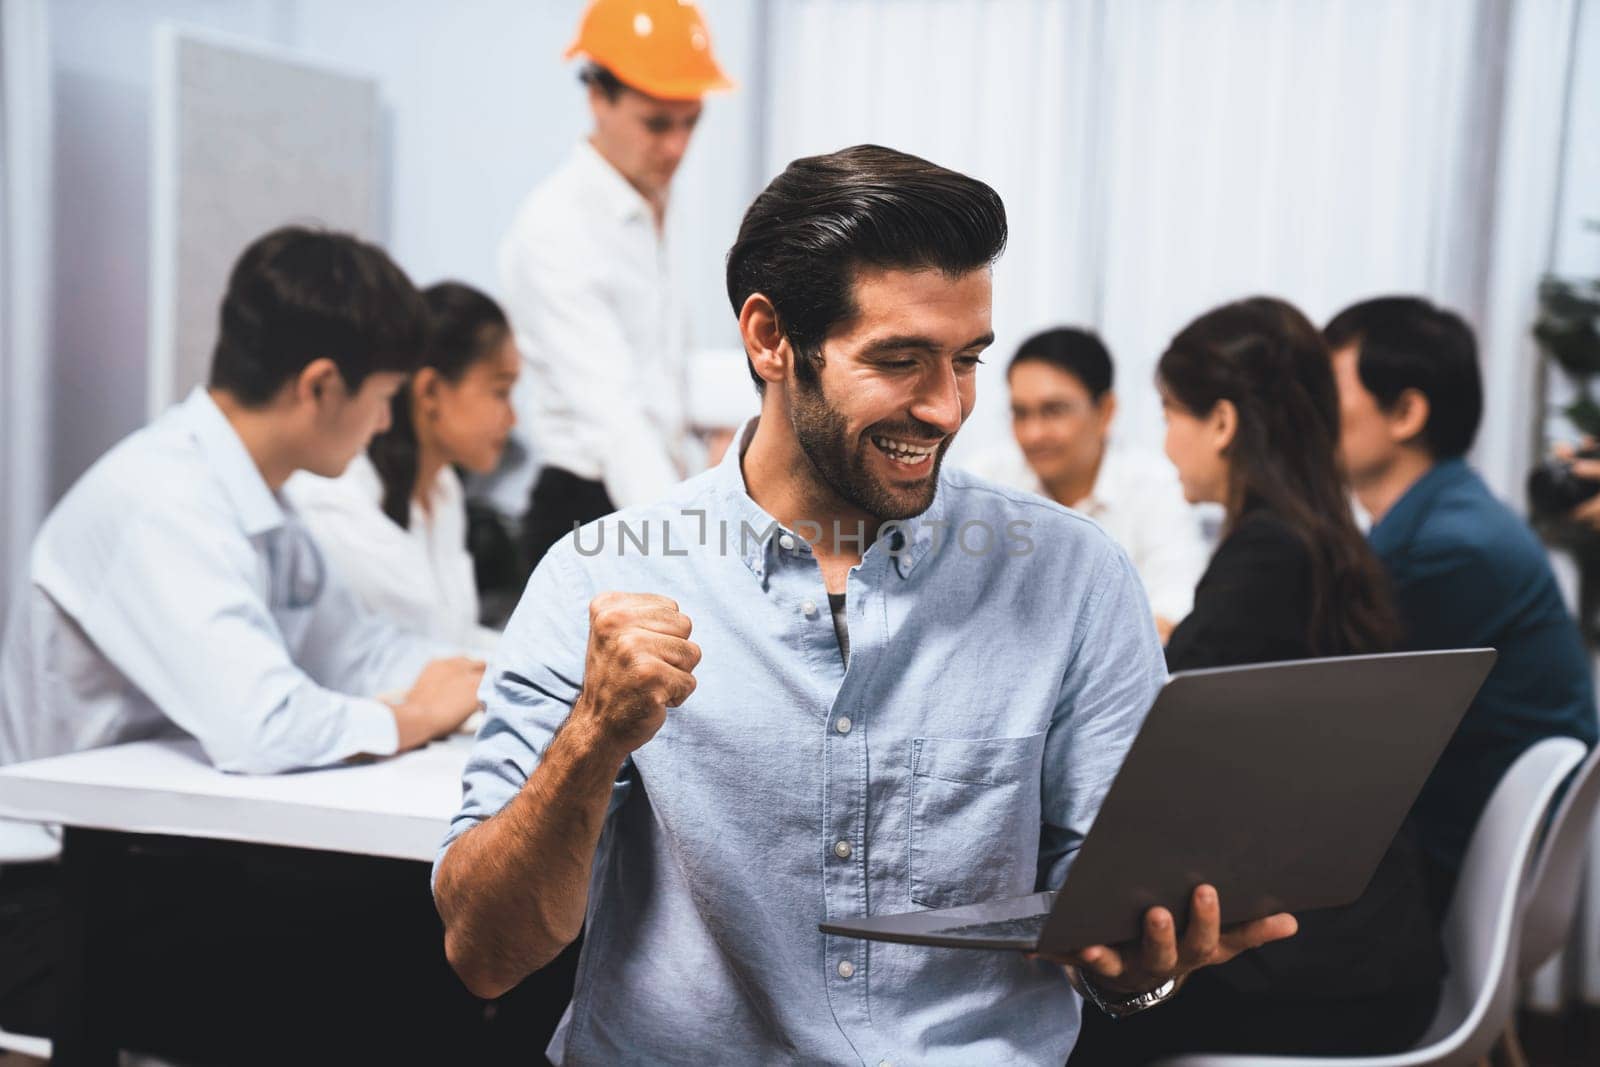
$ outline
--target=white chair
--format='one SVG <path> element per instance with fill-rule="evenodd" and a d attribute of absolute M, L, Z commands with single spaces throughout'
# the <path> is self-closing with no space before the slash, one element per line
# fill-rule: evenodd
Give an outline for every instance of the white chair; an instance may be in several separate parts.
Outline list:
<path fill-rule="evenodd" d="M 0 1052 L 15 1052 L 43 1060 L 50 1060 L 52 1046 L 50 1040 L 46 1038 L 12 1034 L 0 1030 Z"/>
<path fill-rule="evenodd" d="M 1595 748 L 1579 769 L 1551 819 L 1525 892 L 1518 971 L 1525 980 L 1552 958 L 1565 945 L 1576 913 L 1582 875 L 1591 831 L 1600 803 L 1600 746 Z"/>
<path fill-rule="evenodd" d="M 1190 1054 L 1161 1061 L 1161 1067 L 1465 1067 L 1484 1058 L 1510 1022 L 1519 984 L 1515 953 L 1519 945 L 1524 890 L 1543 819 L 1560 784 L 1585 755 L 1585 745 L 1571 738 L 1550 738 L 1531 746 L 1506 772 L 1487 805 L 1472 836 L 1442 933 L 1450 968 L 1434 1022 L 1417 1047 L 1407 1052 L 1375 1056 L 1331 1057 L 1219 1054 Z"/>

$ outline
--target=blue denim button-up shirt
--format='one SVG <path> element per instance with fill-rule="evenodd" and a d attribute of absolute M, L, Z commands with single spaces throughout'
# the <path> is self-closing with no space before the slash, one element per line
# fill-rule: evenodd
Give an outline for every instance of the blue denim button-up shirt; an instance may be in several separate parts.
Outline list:
<path fill-rule="evenodd" d="M 505 806 L 528 778 L 575 698 L 584 670 L 589 600 L 602 591 L 652 592 L 676 599 L 703 650 L 695 694 L 622 766 L 593 868 L 587 930 L 573 1001 L 549 1051 L 557 1064 L 679 1063 L 1060 1064 L 1075 1042 L 1080 1006 L 1060 970 L 1017 954 L 875 943 L 820 934 L 820 921 L 961 904 L 1058 886 L 1165 675 L 1161 648 L 1136 574 L 1125 556 L 1092 521 L 1035 497 L 947 469 L 929 511 L 874 542 L 847 578 L 848 669 L 841 656 L 821 572 L 806 543 L 816 529 L 783 529 L 747 495 L 735 447 L 719 467 L 682 484 L 661 504 L 626 510 L 563 539 L 535 572 L 484 680 L 487 716 L 465 774 L 463 803 L 444 845 Z"/>

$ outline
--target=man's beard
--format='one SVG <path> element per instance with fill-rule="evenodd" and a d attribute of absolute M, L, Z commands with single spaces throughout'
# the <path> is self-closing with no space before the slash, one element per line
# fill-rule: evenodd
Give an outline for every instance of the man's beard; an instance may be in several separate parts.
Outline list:
<path fill-rule="evenodd" d="M 908 519 L 925 512 L 935 499 L 941 462 L 953 438 L 918 420 L 895 424 L 876 423 L 858 440 L 850 440 L 844 416 L 829 403 L 819 383 L 813 386 L 797 381 L 792 392 L 791 422 L 801 449 L 823 484 L 847 504 L 883 521 Z M 902 488 L 887 484 L 869 472 L 867 450 L 876 448 L 869 438 L 874 435 L 918 441 L 943 437 L 932 458 L 930 470 L 915 486 Z"/>

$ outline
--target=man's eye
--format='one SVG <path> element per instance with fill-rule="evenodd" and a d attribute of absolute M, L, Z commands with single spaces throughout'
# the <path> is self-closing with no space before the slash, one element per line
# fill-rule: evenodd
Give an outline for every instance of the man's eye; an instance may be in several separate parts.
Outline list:
<path fill-rule="evenodd" d="M 916 366 L 916 361 L 912 360 L 891 360 L 887 361 L 882 361 L 879 365 L 884 368 L 888 369 L 899 370 L 912 368 Z"/>
<path fill-rule="evenodd" d="M 965 370 L 975 370 L 976 367 L 984 362 L 979 356 L 966 356 L 964 357 L 958 357 L 955 362 L 958 367 Z"/>

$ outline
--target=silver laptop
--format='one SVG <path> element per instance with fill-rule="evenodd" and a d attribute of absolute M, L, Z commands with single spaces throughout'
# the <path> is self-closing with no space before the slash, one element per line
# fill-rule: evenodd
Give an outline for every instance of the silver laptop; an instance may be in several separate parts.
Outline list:
<path fill-rule="evenodd" d="M 1192 889 L 1207 882 L 1218 889 L 1224 924 L 1351 903 L 1362 893 L 1496 658 L 1491 648 L 1333 658 L 1183 672 L 1173 675 L 1158 695 L 1059 891 L 955 907 L 822 923 L 824 933 L 913 944 L 1062 953 L 1089 946 L 1137 940 L 1148 908 L 1167 906 L 1183 930 Z"/>

